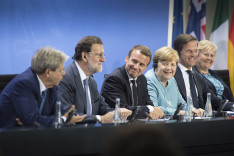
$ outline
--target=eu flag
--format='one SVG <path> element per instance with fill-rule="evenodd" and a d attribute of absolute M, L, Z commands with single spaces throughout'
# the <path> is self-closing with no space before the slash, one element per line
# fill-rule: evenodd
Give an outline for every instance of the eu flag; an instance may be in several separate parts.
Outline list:
<path fill-rule="evenodd" d="M 173 20 L 173 27 L 172 42 L 173 43 L 175 39 L 178 35 L 183 33 L 183 0 L 174 0 L 174 5 Z M 174 45 L 173 46 L 174 48 Z"/>

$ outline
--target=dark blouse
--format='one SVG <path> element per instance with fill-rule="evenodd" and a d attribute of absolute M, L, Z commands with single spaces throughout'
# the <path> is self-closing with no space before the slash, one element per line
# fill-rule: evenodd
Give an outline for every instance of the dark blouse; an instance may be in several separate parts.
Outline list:
<path fill-rule="evenodd" d="M 233 94 L 232 93 L 228 85 L 224 82 L 219 74 L 213 70 L 209 69 L 209 71 L 208 71 L 210 75 L 211 75 L 218 80 L 222 84 L 224 88 L 222 96 L 222 99 L 226 100 L 227 98 L 230 101 L 234 102 Z M 218 97 L 217 90 L 214 84 L 204 76 L 206 79 L 205 78 L 208 87 L 215 93 L 216 93 L 216 97 L 217 95 Z M 196 71 L 200 73 L 200 71 L 198 70 L 196 66 L 194 66 L 194 68 Z"/>

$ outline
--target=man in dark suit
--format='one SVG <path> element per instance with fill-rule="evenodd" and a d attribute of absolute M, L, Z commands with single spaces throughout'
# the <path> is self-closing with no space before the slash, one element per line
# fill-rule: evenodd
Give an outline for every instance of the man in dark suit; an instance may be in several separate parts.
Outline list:
<path fill-rule="evenodd" d="M 64 63 L 67 59 L 69 57 L 62 52 L 50 47 L 44 47 L 36 52 L 32 59 L 31 68 L 29 68 L 21 74 L 17 76 L 7 85 L 3 91 L 0 96 L 0 128 L 12 128 L 20 125 L 23 126 L 34 126 L 36 122 L 42 126 L 51 126 L 55 119 L 55 106 L 57 99 L 57 86 L 62 79 L 65 73 L 64 70 Z M 73 119 L 77 121 L 83 119 L 74 117 Z M 43 93 L 46 93 L 44 98 L 42 98 Z M 68 113 L 64 116 L 67 117 Z"/>
<path fill-rule="evenodd" d="M 60 84 L 58 90 L 59 96 L 63 105 L 69 109 L 73 103 L 77 109 L 77 113 L 82 114 L 87 114 L 87 116 L 84 120 L 84 122 L 88 122 L 98 120 L 104 123 L 112 122 L 114 113 L 112 108 L 110 108 L 98 91 L 96 82 L 92 76 L 94 73 L 102 71 L 102 64 L 105 60 L 104 50 L 103 48 L 103 44 L 100 38 L 96 36 L 86 36 L 80 40 L 76 46 L 75 51 L 73 58 L 75 61 L 67 67 L 65 68 L 66 74 Z M 126 109 L 122 109 L 121 113 L 123 117 L 130 115 L 131 111 Z M 87 85 L 85 85 L 87 81 Z"/>
<path fill-rule="evenodd" d="M 146 118 L 145 112 L 149 113 L 152 118 L 155 119 L 161 118 L 164 114 L 162 110 L 158 107 L 154 107 L 152 102 L 150 99 L 147 88 L 147 82 L 145 77 L 142 73 L 146 70 L 151 60 L 152 55 L 149 49 L 145 46 L 137 45 L 132 48 L 128 54 L 125 59 L 126 64 L 123 66 L 115 70 L 110 74 L 108 76 L 105 80 L 102 86 L 101 94 L 112 108 L 114 107 L 116 98 L 120 98 L 120 106 L 132 110 L 136 110 L 137 107 L 139 111 L 138 118 Z M 136 93 L 134 93 L 134 89 L 136 86 Z"/>
<path fill-rule="evenodd" d="M 207 93 L 211 93 L 211 97 L 212 107 L 215 111 L 216 110 L 226 101 L 220 99 L 207 87 L 206 82 L 204 77 L 193 69 L 193 68 L 196 64 L 198 53 L 197 43 L 197 39 L 191 35 L 187 34 L 181 34 L 175 39 L 174 44 L 174 48 L 179 54 L 180 59 L 176 72 L 175 76 L 174 76 L 177 82 L 179 89 L 180 93 L 186 102 L 188 96 L 192 97 L 193 105 L 196 108 L 200 108 L 197 113 L 199 114 L 203 114 L 206 103 Z M 230 110 L 230 106 L 228 105 L 227 105 L 224 110 Z M 194 87 L 191 87 L 191 82 L 189 81 L 192 81 Z M 190 78 L 190 77 L 189 70 L 191 74 L 191 80 Z M 193 93 L 192 88 L 194 88 L 194 95 Z"/>

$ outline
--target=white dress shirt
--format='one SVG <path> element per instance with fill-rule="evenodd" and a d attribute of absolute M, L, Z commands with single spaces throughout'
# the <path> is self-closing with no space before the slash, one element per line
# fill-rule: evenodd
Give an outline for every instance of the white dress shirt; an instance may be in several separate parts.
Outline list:
<path fill-rule="evenodd" d="M 75 60 L 75 63 L 76 65 L 81 78 L 81 81 L 84 89 L 84 80 L 90 76 L 87 77 L 86 75 L 77 62 Z M 90 103 L 91 107 L 90 105 L 91 113 L 92 115 L 92 109 L 91 98 L 89 86 L 88 87 L 88 96 Z"/>
<path fill-rule="evenodd" d="M 127 75 L 128 75 L 130 87 L 132 92 L 132 98 L 133 96 L 132 84 L 131 80 L 138 80 L 136 79 L 138 78 L 133 79 L 128 73 L 126 70 Z M 154 110 L 153 106 L 149 105 L 147 105 L 147 106 L 149 110 L 149 112 L 153 112 Z M 137 88 L 137 83 L 135 83 L 135 84 Z M 136 82 L 137 81 L 135 81 L 135 82 Z"/>
<path fill-rule="evenodd" d="M 40 93 L 42 97 L 42 92 L 46 90 L 47 89 L 44 84 L 41 80 L 37 74 L 36 75 L 39 82 L 40 92 Z"/>
<path fill-rule="evenodd" d="M 180 69 L 181 70 L 185 85 L 187 98 L 189 95 L 191 98 L 191 92 L 190 88 L 189 75 L 187 72 L 187 70 L 190 70 L 188 69 L 181 64 L 179 62 L 178 66 Z M 195 82 L 194 82 L 197 95 L 198 95 L 197 90 L 197 88 Z M 192 72 L 192 67 L 191 70 Z"/>
<path fill-rule="evenodd" d="M 75 62 L 76 65 L 81 78 L 81 81 L 84 88 L 83 80 L 84 82 L 84 79 L 88 78 L 87 77 L 84 72 L 76 61 Z M 92 110 L 91 97 L 89 87 L 88 88 L 88 94 L 90 102 L 91 107 L 90 105 L 91 113 L 92 115 Z M 96 115 L 97 118 L 100 122 L 101 120 L 101 119 L 100 115 Z"/>
<path fill-rule="evenodd" d="M 37 74 L 36 75 L 39 82 L 40 92 L 41 97 L 42 96 L 42 92 L 46 90 L 47 88 L 46 87 Z M 67 118 L 64 116 L 60 117 L 62 118 L 65 123 Z"/>

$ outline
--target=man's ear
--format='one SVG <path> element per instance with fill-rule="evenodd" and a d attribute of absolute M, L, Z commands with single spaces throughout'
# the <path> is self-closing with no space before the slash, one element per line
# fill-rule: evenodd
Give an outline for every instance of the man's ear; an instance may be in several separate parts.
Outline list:
<path fill-rule="evenodd" d="M 128 54 L 125 59 L 126 64 L 129 58 Z"/>
<path fill-rule="evenodd" d="M 87 55 L 86 57 L 87 54 L 84 50 L 81 54 L 82 60 L 85 62 L 87 62 Z"/>
<path fill-rule="evenodd" d="M 51 69 L 49 68 L 47 68 L 44 73 L 45 73 L 46 77 L 49 77 L 50 75 Z"/>

